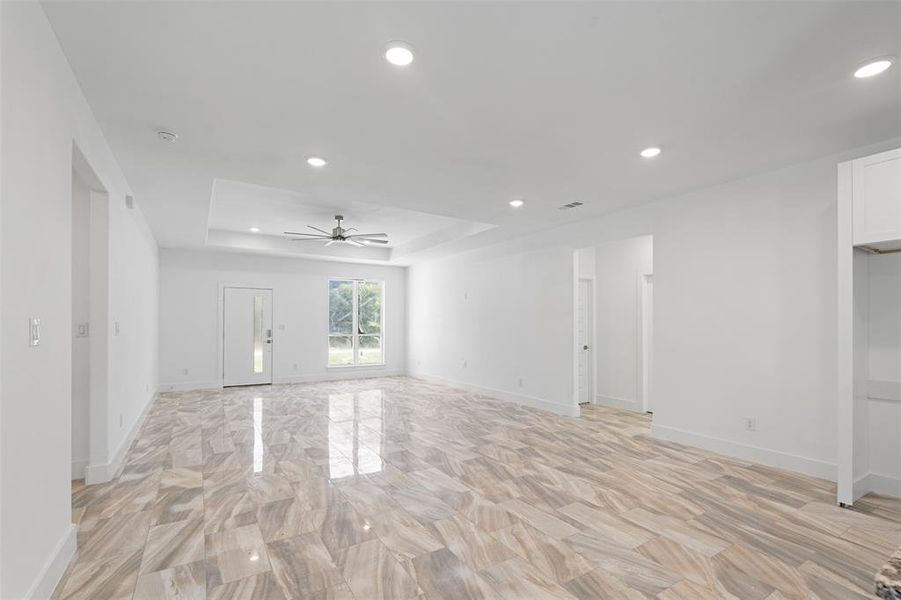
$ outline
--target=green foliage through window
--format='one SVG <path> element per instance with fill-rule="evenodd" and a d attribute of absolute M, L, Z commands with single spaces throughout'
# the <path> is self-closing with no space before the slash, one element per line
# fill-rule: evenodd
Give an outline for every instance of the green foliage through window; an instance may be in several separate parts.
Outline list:
<path fill-rule="evenodd" d="M 342 366 L 360 364 L 379 364 L 383 362 L 383 283 L 379 281 L 353 280 L 329 280 L 329 366 Z"/>

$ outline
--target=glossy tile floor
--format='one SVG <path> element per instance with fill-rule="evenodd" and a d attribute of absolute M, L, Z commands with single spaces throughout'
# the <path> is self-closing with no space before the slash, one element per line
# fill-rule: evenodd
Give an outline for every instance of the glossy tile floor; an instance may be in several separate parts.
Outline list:
<path fill-rule="evenodd" d="M 153 407 L 119 477 L 112 483 L 74 489 L 73 504 L 78 527 L 79 552 L 56 591 L 55 598 L 367 599 L 566 598 L 871 598 L 874 574 L 901 541 L 901 509 L 898 502 L 873 496 L 853 511 L 835 507 L 833 484 L 650 439 L 648 417 L 612 409 L 586 408 L 581 419 L 569 419 L 406 378 L 386 378 L 345 382 L 164 394 Z"/>

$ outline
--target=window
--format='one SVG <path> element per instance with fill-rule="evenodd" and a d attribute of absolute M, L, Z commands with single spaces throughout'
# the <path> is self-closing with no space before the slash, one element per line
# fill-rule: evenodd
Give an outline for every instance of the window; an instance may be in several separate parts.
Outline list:
<path fill-rule="evenodd" d="M 383 282 L 364 280 L 334 280 L 329 280 L 329 321 L 328 362 L 329 366 L 341 366 L 383 364 Z"/>

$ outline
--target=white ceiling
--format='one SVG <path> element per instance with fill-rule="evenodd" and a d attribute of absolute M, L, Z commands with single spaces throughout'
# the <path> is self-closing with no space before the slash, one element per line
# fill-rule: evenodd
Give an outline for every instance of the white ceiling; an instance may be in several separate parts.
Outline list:
<path fill-rule="evenodd" d="M 857 80 L 850 76 L 857 64 L 871 57 L 901 54 L 901 2 L 364 2 L 149 2 L 44 2 L 45 9 L 85 93 L 161 245 L 196 248 L 206 243 L 213 181 L 225 179 L 294 192 L 322 206 L 342 208 L 349 222 L 379 208 L 417 212 L 421 219 L 445 217 L 499 226 L 443 242 L 442 253 L 486 243 L 901 135 L 901 64 L 874 79 Z M 401 70 L 381 58 L 384 43 L 403 39 L 416 47 L 416 62 Z M 251 204 L 224 220 L 223 228 L 238 229 L 257 213 Z M 154 135 L 160 127 L 178 132 L 181 138 L 170 146 Z M 639 149 L 659 144 L 664 154 L 650 161 L 638 157 Z M 307 167 L 306 156 L 325 156 L 330 162 L 323 170 Z M 411 262 L 418 256 L 415 247 L 386 261 Z M 557 207 L 577 199 L 585 207 L 561 212 Z M 513 211 L 506 202 L 523 196 L 527 206 Z M 387 230 L 396 240 L 410 234 Z"/>
<path fill-rule="evenodd" d="M 236 240 L 241 238 L 220 236 L 218 232 L 249 233 L 251 226 L 260 230 L 255 235 L 291 239 L 291 245 L 278 244 L 279 248 L 311 256 L 331 255 L 332 249 L 322 251 L 325 243 L 320 240 L 297 241 L 296 236 L 284 236 L 285 231 L 315 233 L 309 225 L 328 231 L 336 226 L 335 215 L 340 214 L 345 218 L 341 225 L 346 229 L 355 228 L 354 234 L 387 233 L 387 244 L 360 249 L 355 255 L 382 261 L 414 252 L 421 252 L 452 239 L 457 240 L 489 229 L 494 226 L 454 218 L 382 205 L 347 201 L 318 201 L 302 193 L 219 179 L 213 185 L 208 222 L 208 245 L 213 240 Z M 278 243 L 270 239 L 267 243 Z M 388 249 L 387 253 L 377 251 Z"/>

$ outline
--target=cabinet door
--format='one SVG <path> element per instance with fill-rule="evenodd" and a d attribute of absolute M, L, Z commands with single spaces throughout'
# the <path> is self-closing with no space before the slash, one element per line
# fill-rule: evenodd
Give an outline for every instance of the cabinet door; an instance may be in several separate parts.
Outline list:
<path fill-rule="evenodd" d="M 853 245 L 860 245 L 897 240 L 901 239 L 901 148 L 858 159 L 853 161 Z"/>

